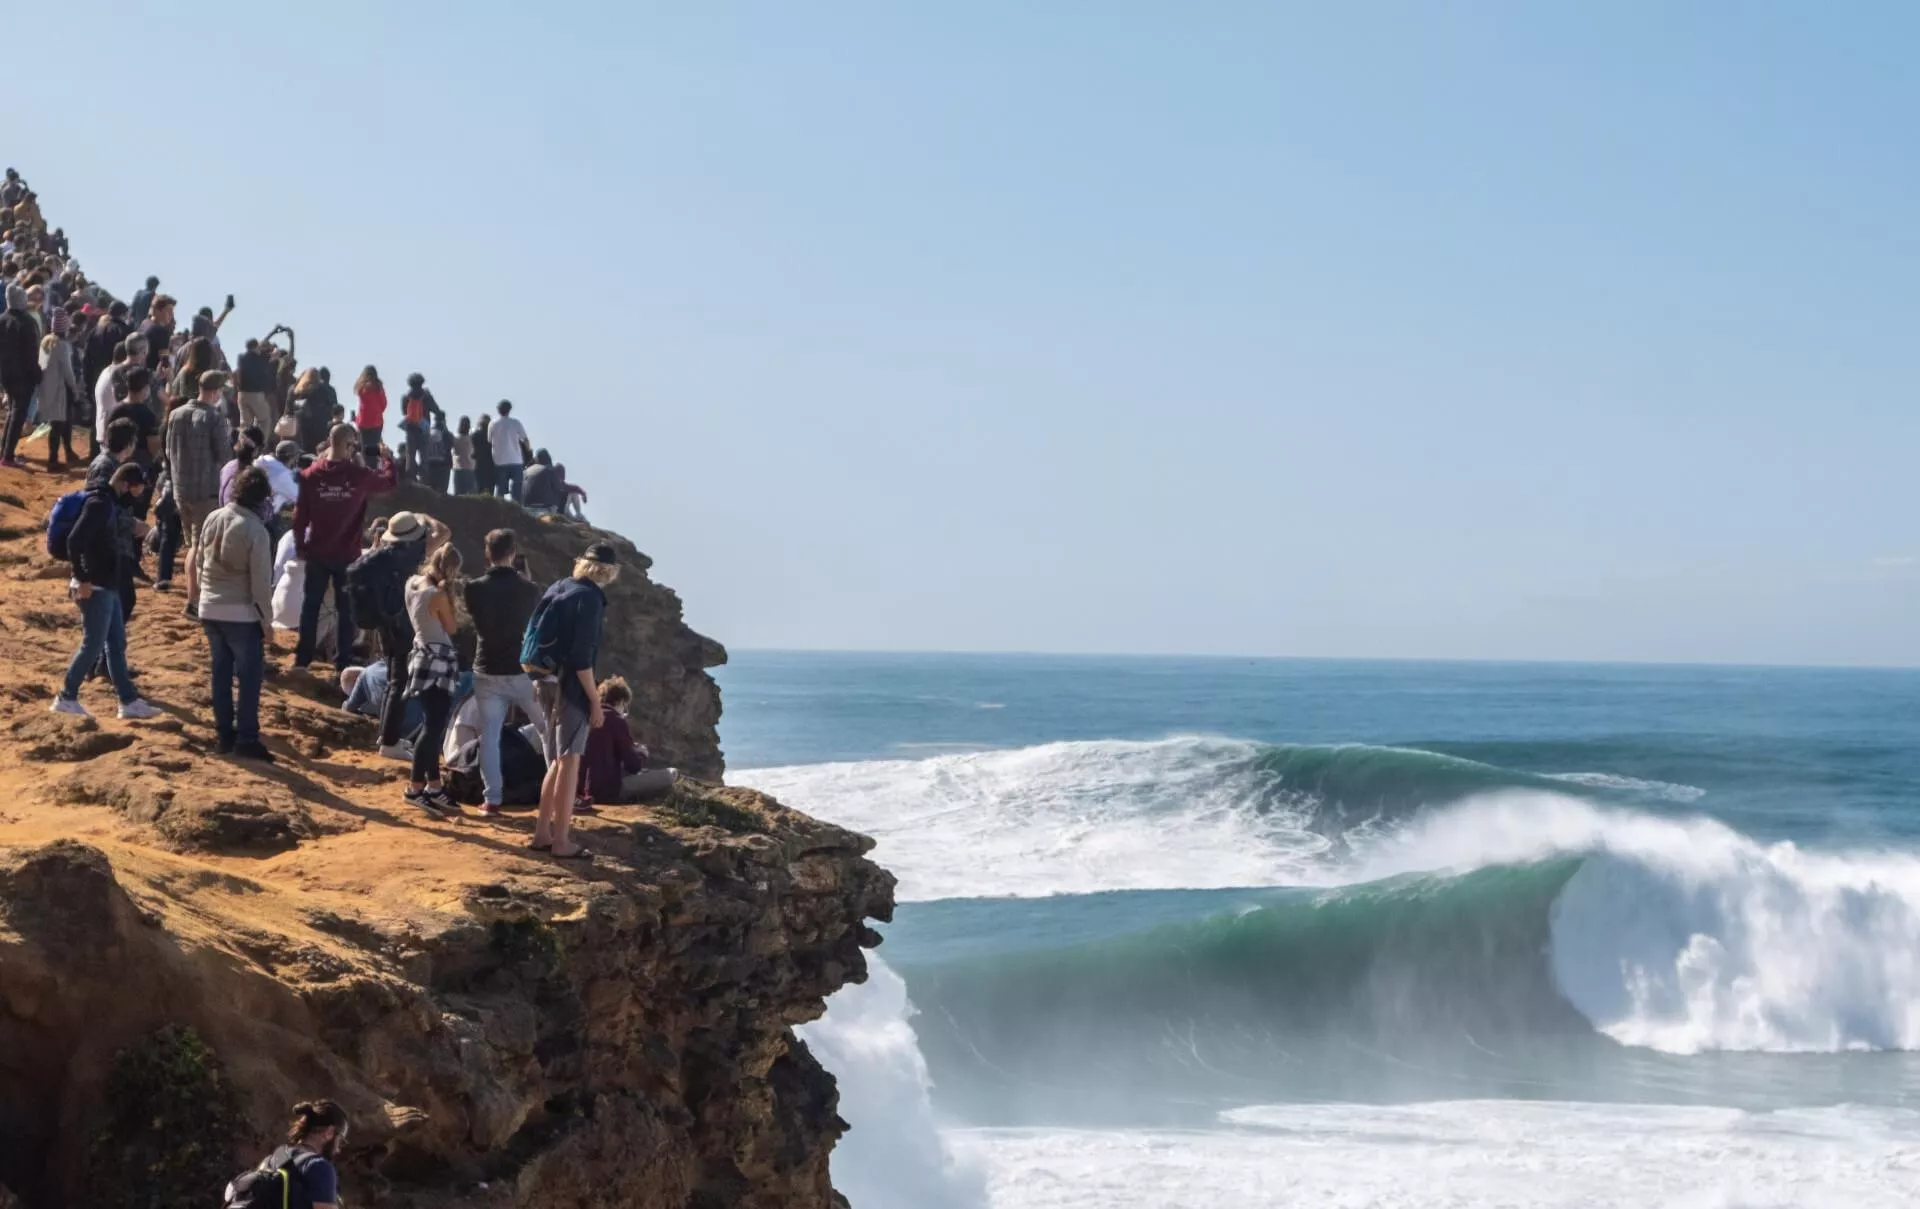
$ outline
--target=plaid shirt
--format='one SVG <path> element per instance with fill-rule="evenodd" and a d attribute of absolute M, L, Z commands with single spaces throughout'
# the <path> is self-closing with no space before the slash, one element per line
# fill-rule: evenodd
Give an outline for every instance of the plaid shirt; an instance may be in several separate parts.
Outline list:
<path fill-rule="evenodd" d="M 164 443 L 169 463 L 174 499 L 192 504 L 217 502 L 220 495 L 220 473 L 223 466 L 232 457 L 230 428 L 225 418 L 217 411 L 196 400 L 179 407 L 167 418 Z"/>
<path fill-rule="evenodd" d="M 440 688 L 451 694 L 457 689 L 459 668 L 456 650 L 449 644 L 422 641 L 416 634 L 408 665 L 409 677 L 405 695 L 411 698 L 433 688 Z"/>

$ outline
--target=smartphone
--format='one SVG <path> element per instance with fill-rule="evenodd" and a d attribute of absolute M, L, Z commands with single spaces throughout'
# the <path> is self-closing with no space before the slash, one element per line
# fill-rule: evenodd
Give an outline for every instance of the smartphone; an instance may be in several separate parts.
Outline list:
<path fill-rule="evenodd" d="M 234 295 L 230 293 L 226 298 L 225 306 L 227 310 L 235 309 L 235 299 Z"/>

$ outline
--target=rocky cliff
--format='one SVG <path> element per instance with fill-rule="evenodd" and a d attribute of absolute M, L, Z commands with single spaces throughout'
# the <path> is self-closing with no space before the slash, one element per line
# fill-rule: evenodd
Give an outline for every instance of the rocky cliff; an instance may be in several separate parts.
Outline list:
<path fill-rule="evenodd" d="M 529 853 L 527 817 L 434 823 L 401 803 L 402 766 L 373 758 L 371 725 L 340 713 L 327 683 L 270 677 L 262 717 L 279 764 L 268 770 L 215 757 L 202 640 L 175 597 L 144 595 L 132 625 L 134 663 L 164 719 L 143 724 L 73 719 L 45 712 L 79 629 L 60 568 L 38 549 L 45 507 L 71 480 L 0 471 L 0 1009 L 0 1205 L 166 1207 L 210 1204 L 226 1179 L 272 1145 L 293 1100 L 331 1096 L 353 1112 L 353 1140 L 343 1162 L 345 1200 L 354 1205 L 816 1209 L 843 1203 L 829 1184 L 828 1155 L 841 1130 L 834 1083 L 792 1033 L 840 985 L 865 978 L 866 920 L 890 915 L 893 879 L 864 857 L 870 842 L 746 791 L 690 782 L 657 807 L 610 808 L 582 826 L 595 863 L 577 867 Z M 605 667 L 633 680 L 639 736 L 685 769 L 718 776 L 718 696 L 704 671 L 725 653 L 684 626 L 674 594 L 647 581 L 637 552 L 613 596 Z M 387 504 L 428 509 L 452 523 L 469 558 L 486 529 L 511 521 L 524 533 L 536 575 L 555 575 L 591 535 L 577 527 L 533 522 L 504 504 L 401 496 Z M 96 685 L 82 698 L 104 715 L 111 695 Z"/>

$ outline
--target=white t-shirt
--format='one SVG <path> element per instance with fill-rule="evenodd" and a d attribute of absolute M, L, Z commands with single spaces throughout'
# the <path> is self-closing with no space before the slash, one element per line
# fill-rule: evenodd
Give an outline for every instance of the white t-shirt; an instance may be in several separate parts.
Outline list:
<path fill-rule="evenodd" d="M 96 437 L 103 445 L 107 439 L 107 430 L 110 414 L 118 404 L 115 395 L 113 382 L 114 370 L 123 366 L 110 366 L 100 377 L 95 387 L 96 427 Z"/>
<path fill-rule="evenodd" d="M 517 466 L 525 464 L 521 444 L 527 440 L 527 434 L 519 421 L 511 416 L 497 418 L 491 423 L 489 436 L 495 466 Z"/>

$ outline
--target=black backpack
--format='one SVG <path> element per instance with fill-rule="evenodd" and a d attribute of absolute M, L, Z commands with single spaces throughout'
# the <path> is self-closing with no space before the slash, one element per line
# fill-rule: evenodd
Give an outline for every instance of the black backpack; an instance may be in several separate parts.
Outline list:
<path fill-rule="evenodd" d="M 546 772 L 546 762 L 540 750 L 526 740 L 518 728 L 509 725 L 502 728 L 500 738 L 503 796 L 502 805 L 537 805 L 540 799 L 540 788 Z M 463 744 L 452 759 L 445 762 L 443 771 L 445 788 L 455 800 L 467 805 L 476 805 L 484 800 L 484 785 L 479 766 L 479 743 L 477 739 Z"/>
<path fill-rule="evenodd" d="M 398 620 L 405 611 L 405 582 L 409 570 L 400 563 L 401 553 L 395 546 L 382 545 L 364 554 L 348 567 L 346 574 L 348 602 L 355 625 L 372 630 Z"/>
<path fill-rule="evenodd" d="M 293 1161 L 301 1152 L 287 1146 L 281 1146 L 256 1168 L 238 1176 L 227 1185 L 223 1204 L 226 1209 L 286 1209 L 294 1204 L 291 1194 L 296 1185 L 302 1185 L 302 1178 Z M 310 1204 L 310 1200 L 302 1199 L 301 1205 Z"/>

